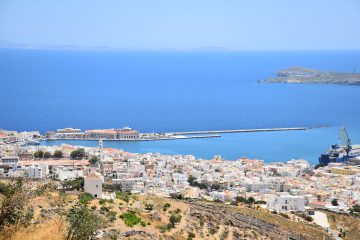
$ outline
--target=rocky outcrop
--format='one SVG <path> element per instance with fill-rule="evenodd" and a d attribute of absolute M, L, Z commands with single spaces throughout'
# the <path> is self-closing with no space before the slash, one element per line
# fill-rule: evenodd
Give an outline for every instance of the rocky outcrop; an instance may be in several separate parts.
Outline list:
<path fill-rule="evenodd" d="M 157 240 L 159 239 L 152 234 L 148 232 L 140 230 L 130 230 L 125 232 L 124 232 L 120 234 L 120 240 L 122 236 L 124 238 L 125 238 L 137 235 L 141 235 L 141 236 L 145 237 L 150 240 Z"/>

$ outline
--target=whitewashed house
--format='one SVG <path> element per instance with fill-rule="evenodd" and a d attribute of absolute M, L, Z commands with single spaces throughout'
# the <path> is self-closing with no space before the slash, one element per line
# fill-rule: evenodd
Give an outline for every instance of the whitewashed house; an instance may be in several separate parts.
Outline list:
<path fill-rule="evenodd" d="M 305 209 L 305 198 L 302 196 L 296 196 L 288 195 L 282 194 L 284 195 L 277 196 L 267 201 L 267 208 L 270 210 L 274 210 L 278 212 L 298 211 L 304 211 Z"/>

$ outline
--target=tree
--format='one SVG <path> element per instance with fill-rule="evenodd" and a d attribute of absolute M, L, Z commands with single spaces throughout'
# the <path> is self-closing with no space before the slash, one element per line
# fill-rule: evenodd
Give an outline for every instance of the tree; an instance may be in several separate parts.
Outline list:
<path fill-rule="evenodd" d="M 71 152 L 70 157 L 73 159 L 75 159 L 79 160 L 83 158 L 84 158 L 85 154 L 85 150 L 82 148 L 75 150 Z"/>
<path fill-rule="evenodd" d="M 339 204 L 338 205 L 338 200 L 337 199 L 333 199 L 332 198 L 331 203 L 333 206 L 338 206 Z"/>
<path fill-rule="evenodd" d="M 62 159 L 63 153 L 62 155 L 62 151 L 58 150 L 57 149 L 54 153 L 54 158 L 60 159 L 61 157 Z"/>
<path fill-rule="evenodd" d="M 28 205 L 31 199 L 36 196 L 35 192 L 25 187 L 22 177 L 1 186 L 1 192 L 4 196 L 0 208 L 0 231 L 6 227 L 13 225 L 20 224 L 26 226 L 28 225 L 33 217 L 33 209 L 30 207 Z"/>
<path fill-rule="evenodd" d="M 47 151 L 45 153 L 44 151 L 43 157 L 46 158 L 51 158 L 51 153 Z"/>
<path fill-rule="evenodd" d="M 69 180 L 62 183 L 63 187 L 68 188 L 80 190 L 81 189 L 84 187 L 84 178 L 82 177 L 78 177 L 78 178 L 71 180 Z"/>
<path fill-rule="evenodd" d="M 180 222 L 182 218 L 182 216 L 178 213 L 173 213 L 170 217 L 169 219 L 170 223 L 172 226 L 173 227 L 175 227 L 175 224 Z"/>
<path fill-rule="evenodd" d="M 255 204 L 255 199 L 253 197 L 249 197 L 247 200 L 247 202 L 248 202 L 250 206 L 254 204 Z"/>
<path fill-rule="evenodd" d="M 35 158 L 43 158 L 44 154 L 45 153 L 41 150 L 39 150 L 35 152 L 34 155 Z"/>
<path fill-rule="evenodd" d="M 85 240 L 94 239 L 97 231 L 101 226 L 103 219 L 99 216 L 92 210 L 88 209 L 86 205 L 74 205 L 69 211 L 66 217 L 68 224 L 68 228 L 67 233 L 66 240 Z"/>
<path fill-rule="evenodd" d="M 237 196 L 236 199 L 236 203 L 241 203 L 239 202 L 244 203 L 246 202 L 246 198 L 241 196 Z"/>
<path fill-rule="evenodd" d="M 89 163 L 95 165 L 97 162 L 98 164 L 99 158 L 96 156 L 92 156 L 89 161 Z"/>
<path fill-rule="evenodd" d="M 188 180 L 189 183 L 192 187 L 194 185 L 194 181 L 197 179 L 193 176 L 191 175 L 189 175 Z"/>

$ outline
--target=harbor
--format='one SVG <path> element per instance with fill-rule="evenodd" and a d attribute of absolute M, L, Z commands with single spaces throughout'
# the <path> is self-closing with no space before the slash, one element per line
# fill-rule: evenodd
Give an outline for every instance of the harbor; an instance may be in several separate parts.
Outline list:
<path fill-rule="evenodd" d="M 218 138 L 222 136 L 219 134 L 239 133 L 262 132 L 291 131 L 303 131 L 308 130 L 313 128 L 305 127 L 277 128 L 244 129 L 222 130 L 193 131 L 174 132 L 156 133 L 141 133 L 128 127 L 118 129 L 101 129 L 87 130 L 83 132 L 79 129 L 71 128 L 57 129 L 55 133 L 55 131 L 49 131 L 41 138 L 44 140 L 85 140 L 89 141 L 93 140 L 96 141 L 101 139 L 105 141 L 144 141 L 167 140 L 191 139 L 198 138 Z"/>

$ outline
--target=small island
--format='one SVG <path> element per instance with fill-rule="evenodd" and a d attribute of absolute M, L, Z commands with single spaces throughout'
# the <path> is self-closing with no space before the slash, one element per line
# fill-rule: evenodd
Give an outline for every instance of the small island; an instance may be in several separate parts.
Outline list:
<path fill-rule="evenodd" d="M 302 83 L 325 84 L 329 84 L 350 85 L 360 85 L 360 74 L 355 72 L 351 73 L 334 72 L 324 71 L 313 69 L 306 68 L 302 67 L 292 67 L 286 69 L 277 71 L 275 77 L 268 78 L 258 82 L 265 83 Z"/>

